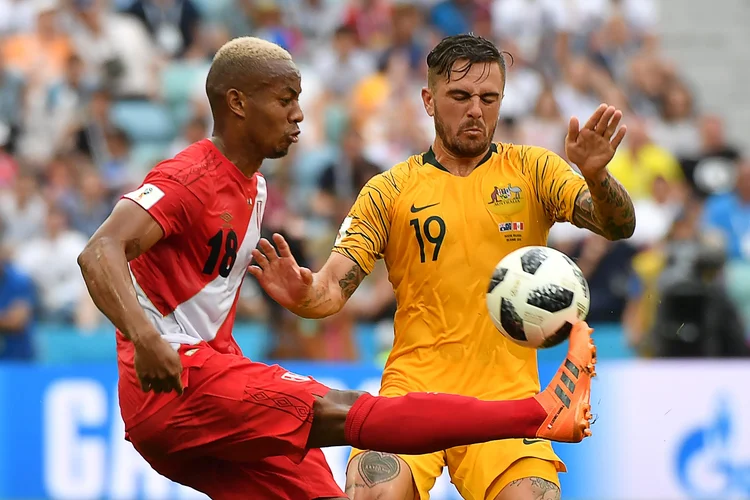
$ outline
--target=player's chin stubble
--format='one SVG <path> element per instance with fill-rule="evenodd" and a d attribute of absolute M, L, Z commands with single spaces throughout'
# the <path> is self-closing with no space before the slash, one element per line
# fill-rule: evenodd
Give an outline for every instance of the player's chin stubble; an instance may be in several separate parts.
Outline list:
<path fill-rule="evenodd" d="M 447 130 L 443 123 L 439 118 L 437 111 L 435 111 L 435 123 L 436 133 L 448 150 L 457 157 L 462 158 L 470 158 L 478 156 L 482 154 L 487 150 L 494 135 L 495 126 L 489 135 L 475 141 L 469 140 L 462 140 L 458 135 Z"/>

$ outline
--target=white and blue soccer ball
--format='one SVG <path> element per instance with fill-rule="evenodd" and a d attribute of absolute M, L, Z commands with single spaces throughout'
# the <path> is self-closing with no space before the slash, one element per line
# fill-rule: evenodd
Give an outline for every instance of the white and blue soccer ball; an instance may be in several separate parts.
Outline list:
<path fill-rule="evenodd" d="M 491 319 L 499 331 L 512 342 L 529 348 L 548 348 L 559 344 L 569 337 L 573 325 L 586 318 L 590 305 L 589 287 L 579 267 L 565 254 L 549 247 L 529 246 L 515 250 L 503 258 L 494 269 L 486 296 L 486 300 Z"/>

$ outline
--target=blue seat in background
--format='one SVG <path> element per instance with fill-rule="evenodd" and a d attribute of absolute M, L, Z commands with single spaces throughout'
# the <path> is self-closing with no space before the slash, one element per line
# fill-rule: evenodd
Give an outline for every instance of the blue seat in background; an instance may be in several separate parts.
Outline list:
<path fill-rule="evenodd" d="M 111 119 L 114 125 L 124 130 L 132 141 L 137 142 L 145 141 L 154 142 L 168 142 L 176 136 L 176 128 L 173 120 L 166 106 L 159 103 L 147 101 L 119 101 L 113 104 L 111 112 Z"/>
<path fill-rule="evenodd" d="M 82 332 L 74 327 L 54 324 L 41 324 L 37 327 L 35 338 L 38 360 L 43 363 L 55 364 L 116 363 L 116 345 L 114 328 L 110 326 L 105 326 L 89 332 Z M 234 331 L 235 337 L 242 350 L 244 355 L 253 360 L 261 360 L 265 358 L 270 342 L 270 336 L 264 325 L 255 323 L 237 323 Z"/>
<path fill-rule="evenodd" d="M 81 332 L 74 327 L 51 324 L 39 324 L 36 329 L 35 342 L 39 362 L 50 364 L 76 364 L 99 363 L 115 363 L 117 359 L 116 354 L 116 345 L 114 329 L 110 327 L 104 327 L 88 332 Z"/>
<path fill-rule="evenodd" d="M 161 94 L 178 127 L 187 122 L 192 116 L 192 100 L 197 84 L 202 86 L 209 69 L 209 64 L 202 62 L 188 62 L 176 61 L 170 63 L 161 73 Z"/>
<path fill-rule="evenodd" d="M 192 0 L 197 9 L 202 13 L 206 20 L 213 21 L 221 20 L 222 14 L 228 9 L 232 8 L 233 0 Z"/>
<path fill-rule="evenodd" d="M 150 142 L 138 142 L 134 144 L 131 153 L 131 161 L 144 175 L 159 162 L 167 158 L 170 142 Z"/>
<path fill-rule="evenodd" d="M 113 327 L 103 327 L 91 332 L 80 332 L 73 327 L 47 324 L 38 325 L 35 338 L 39 360 L 44 363 L 61 364 L 116 363 L 115 333 Z M 268 331 L 264 324 L 256 323 L 238 323 L 234 330 L 235 337 L 245 356 L 256 361 L 267 361 L 267 353 L 272 343 L 273 333 Z M 634 353 L 627 345 L 621 327 L 617 325 L 595 325 L 595 338 L 599 359 L 615 360 L 634 358 Z M 378 347 L 379 343 L 375 327 L 368 324 L 359 324 L 356 329 L 356 341 L 362 363 L 382 366 L 383 360 Z M 567 349 L 567 342 L 559 346 L 538 351 L 539 363 L 559 363 L 564 359 Z"/>

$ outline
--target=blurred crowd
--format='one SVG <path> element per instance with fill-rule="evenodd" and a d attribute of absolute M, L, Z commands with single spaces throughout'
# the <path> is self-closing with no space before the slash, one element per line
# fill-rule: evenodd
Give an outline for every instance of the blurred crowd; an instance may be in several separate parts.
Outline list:
<path fill-rule="evenodd" d="M 3 246 L 0 285 L 0 357 L 31 357 L 30 329 L 38 322 L 70 324 L 84 332 L 98 328 L 104 320 L 88 298 L 75 258 L 122 193 L 135 188 L 153 164 L 210 133 L 212 125 L 203 85 L 213 53 L 234 36 L 253 35 L 271 40 L 290 50 L 302 72 L 303 135 L 289 156 L 263 165 L 270 191 L 264 231 L 285 233 L 301 263 L 316 269 L 327 258 L 338 227 L 359 189 L 371 176 L 430 146 L 435 131 L 419 100 L 426 74 L 425 55 L 443 36 L 472 31 L 496 42 L 511 58 L 496 140 L 544 146 L 562 155 L 567 121 L 571 116 L 587 118 L 602 101 L 624 110 L 629 133 L 610 168 L 635 199 L 638 227 L 631 241 L 611 243 L 565 224 L 554 227 L 550 243 L 577 258 L 592 287 L 591 323 L 624 323 L 629 344 L 645 356 L 741 354 L 750 317 L 750 164 L 725 137 L 721 117 L 700 107 L 698 97 L 660 50 L 657 0 L 46 0 L 0 0 L 0 216 Z M 352 332 L 363 322 L 379 325 L 381 348 L 387 350 L 392 337 L 393 296 L 382 265 L 364 282 L 342 314 L 325 321 L 306 321 L 280 310 L 247 278 L 239 305 L 239 320 L 263 322 L 275 333 L 269 357 L 355 360 L 358 355 Z"/>

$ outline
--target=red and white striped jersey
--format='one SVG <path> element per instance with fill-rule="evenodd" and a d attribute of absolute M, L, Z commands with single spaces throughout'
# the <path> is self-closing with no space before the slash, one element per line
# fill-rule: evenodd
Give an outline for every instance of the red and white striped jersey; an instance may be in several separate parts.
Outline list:
<path fill-rule="evenodd" d="M 266 184 L 262 175 L 245 176 L 207 139 L 191 145 L 172 159 L 160 163 L 147 176 L 140 188 L 123 196 L 147 211 L 164 230 L 164 238 L 142 255 L 130 262 L 130 268 L 139 302 L 165 340 L 173 344 L 196 344 L 205 340 L 218 352 L 240 354 L 240 350 L 231 334 L 240 288 L 251 260 L 251 253 L 259 241 L 262 218 L 266 203 Z M 121 357 L 132 352 L 132 345 L 118 332 L 118 350 Z"/>

